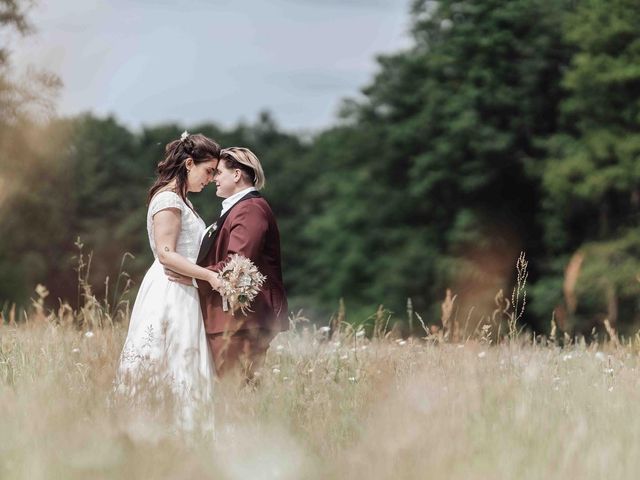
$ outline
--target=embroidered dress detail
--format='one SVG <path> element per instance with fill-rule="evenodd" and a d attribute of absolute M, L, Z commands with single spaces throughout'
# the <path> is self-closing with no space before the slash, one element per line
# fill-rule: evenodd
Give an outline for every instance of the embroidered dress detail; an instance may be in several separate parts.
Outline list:
<path fill-rule="evenodd" d="M 168 387 L 176 398 L 177 417 L 182 427 L 189 429 L 193 428 L 197 408 L 212 401 L 213 395 L 214 369 L 207 342 L 197 289 L 192 286 L 170 281 L 164 272 L 156 251 L 153 230 L 154 214 L 166 209 L 175 209 L 180 212 L 181 226 L 175 251 L 195 264 L 205 227 L 203 220 L 175 193 L 166 191 L 154 196 L 149 205 L 147 217 L 147 227 L 149 242 L 155 260 L 147 272 L 142 282 L 132 310 L 128 333 L 122 353 L 116 379 L 117 390 L 133 396 L 139 393 L 141 388 L 147 388 L 149 375 L 153 378 L 153 384 Z"/>

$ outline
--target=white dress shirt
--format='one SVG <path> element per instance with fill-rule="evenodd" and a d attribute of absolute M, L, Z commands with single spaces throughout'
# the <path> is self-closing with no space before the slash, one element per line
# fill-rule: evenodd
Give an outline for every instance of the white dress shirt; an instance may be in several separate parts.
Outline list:
<path fill-rule="evenodd" d="M 243 197 L 248 193 L 252 191 L 258 190 L 254 187 L 249 187 L 238 192 L 223 200 L 222 205 L 222 210 L 220 216 L 224 215 L 228 210 L 232 207 Z"/>

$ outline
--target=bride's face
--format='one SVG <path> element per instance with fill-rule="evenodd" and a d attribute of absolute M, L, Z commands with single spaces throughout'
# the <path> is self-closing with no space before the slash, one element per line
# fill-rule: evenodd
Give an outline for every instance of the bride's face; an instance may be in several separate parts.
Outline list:
<path fill-rule="evenodd" d="M 191 192 L 200 192 L 206 186 L 213 181 L 218 161 L 217 159 L 211 159 L 211 160 L 199 163 L 193 162 L 191 166 L 187 165 L 189 170 L 187 175 L 188 191 Z"/>

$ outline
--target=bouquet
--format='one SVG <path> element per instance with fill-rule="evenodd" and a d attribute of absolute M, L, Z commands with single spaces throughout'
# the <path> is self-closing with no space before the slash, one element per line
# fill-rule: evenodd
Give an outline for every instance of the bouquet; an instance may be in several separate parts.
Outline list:
<path fill-rule="evenodd" d="M 233 254 L 230 259 L 219 274 L 222 281 L 222 285 L 219 291 L 222 297 L 224 311 L 231 311 L 233 315 L 238 309 L 244 314 L 251 311 L 250 305 L 259 292 L 267 277 L 262 275 L 251 260 L 239 254 Z"/>

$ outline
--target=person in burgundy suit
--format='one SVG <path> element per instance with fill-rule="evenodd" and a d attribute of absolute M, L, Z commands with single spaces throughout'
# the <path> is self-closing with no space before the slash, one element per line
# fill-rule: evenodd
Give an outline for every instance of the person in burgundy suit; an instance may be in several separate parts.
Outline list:
<path fill-rule="evenodd" d="M 242 370 L 247 379 L 252 379 L 255 371 L 263 362 L 271 340 L 280 332 L 288 329 L 288 307 L 282 276 L 279 230 L 273 213 L 268 203 L 258 192 L 265 184 L 265 177 L 259 160 L 249 149 L 238 147 L 222 149 L 214 180 L 217 196 L 224 198 L 221 216 L 204 234 L 196 264 L 214 271 L 220 271 L 232 254 L 240 254 L 251 260 L 266 278 L 263 287 L 251 304 L 251 311 L 245 315 L 240 312 L 223 311 L 222 296 L 209 283 L 197 280 L 198 289 L 208 343 L 212 352 L 217 373 L 221 377 L 231 370 Z"/>

